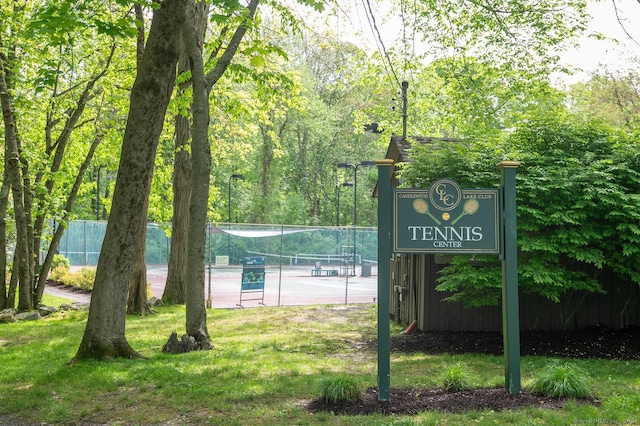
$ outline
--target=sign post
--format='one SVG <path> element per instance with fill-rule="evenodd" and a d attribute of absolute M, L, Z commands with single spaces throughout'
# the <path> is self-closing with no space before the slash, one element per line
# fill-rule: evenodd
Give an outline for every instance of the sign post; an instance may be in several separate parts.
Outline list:
<path fill-rule="evenodd" d="M 517 394 L 521 391 L 520 357 L 519 314 L 517 258 L 516 193 L 515 174 L 520 162 L 501 162 L 497 166 L 501 171 L 501 184 L 503 191 L 504 246 L 502 264 L 502 298 L 503 344 L 505 356 L 505 386 L 509 394 Z"/>
<path fill-rule="evenodd" d="M 378 401 L 390 401 L 390 264 L 391 254 L 392 206 L 391 170 L 394 163 L 391 159 L 376 160 L 378 174 L 378 292 Z"/>

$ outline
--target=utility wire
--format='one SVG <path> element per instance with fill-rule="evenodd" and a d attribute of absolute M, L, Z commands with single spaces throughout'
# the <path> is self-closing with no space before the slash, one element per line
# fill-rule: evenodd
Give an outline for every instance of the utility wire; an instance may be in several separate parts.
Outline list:
<path fill-rule="evenodd" d="M 369 0 L 362 0 L 363 6 L 364 7 L 369 24 L 374 35 L 374 40 L 377 36 L 376 43 L 377 47 L 382 57 L 384 69 L 389 79 L 393 81 L 400 87 L 402 86 L 400 81 L 396 73 L 383 41 L 379 30 L 377 26 L 374 14 Z"/>

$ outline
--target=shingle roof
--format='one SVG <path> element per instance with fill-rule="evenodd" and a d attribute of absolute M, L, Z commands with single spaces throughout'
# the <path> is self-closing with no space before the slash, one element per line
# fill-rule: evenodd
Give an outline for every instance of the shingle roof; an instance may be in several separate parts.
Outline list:
<path fill-rule="evenodd" d="M 391 139 L 385 157 L 387 159 L 392 159 L 394 163 L 392 175 L 392 186 L 394 187 L 398 186 L 399 182 L 396 174 L 397 164 L 411 162 L 410 152 L 412 143 L 427 144 L 431 144 L 441 142 L 458 142 L 461 140 L 450 138 L 427 137 L 419 136 L 408 137 L 405 141 L 401 136 L 391 136 Z M 372 196 L 377 198 L 377 192 L 378 188 L 376 183 Z"/>

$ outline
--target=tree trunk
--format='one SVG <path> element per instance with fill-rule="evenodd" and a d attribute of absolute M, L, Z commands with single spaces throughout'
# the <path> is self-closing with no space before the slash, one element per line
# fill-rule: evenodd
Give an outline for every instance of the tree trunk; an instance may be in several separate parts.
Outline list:
<path fill-rule="evenodd" d="M 144 225 L 140 229 L 140 233 L 138 241 L 138 248 L 136 252 L 133 267 L 133 271 L 129 285 L 129 289 L 127 307 L 127 314 L 133 314 L 138 313 L 143 317 L 150 311 L 147 299 L 146 251 L 147 222 L 149 197 L 147 197 L 140 212 Z M 141 5 L 135 5 L 134 7 L 137 20 L 138 37 L 137 38 L 137 69 L 140 70 L 144 53 L 144 43 L 145 39 L 144 28 L 144 14 Z M 151 185 L 152 174 L 149 175 L 150 180 L 148 184 Z"/>
<path fill-rule="evenodd" d="M 192 105 L 193 120 L 192 135 L 192 182 L 189 215 L 187 251 L 187 289 L 185 301 L 186 305 L 186 333 L 195 339 L 201 349 L 211 348 L 209 335 L 206 322 L 206 311 L 204 291 L 205 234 L 208 208 L 209 180 L 211 165 L 211 154 L 208 140 L 209 104 L 201 49 L 196 30 L 195 15 L 195 5 L 191 0 L 187 9 L 187 20 L 183 28 L 182 35 L 185 52 L 189 59 L 191 66 L 193 98 Z"/>
<path fill-rule="evenodd" d="M 137 252 L 133 267 L 133 271 L 129 286 L 127 309 L 127 314 L 134 314 L 139 313 L 140 316 L 144 317 L 146 313 L 150 313 L 151 311 L 148 301 L 147 294 L 146 256 L 146 226 L 144 226 L 140 242 L 140 246 Z"/>
<path fill-rule="evenodd" d="M 7 307 L 15 307 L 16 292 L 18 285 L 18 274 L 13 270 L 11 276 L 9 283 L 9 287 L 7 295 Z M 16 264 L 16 257 L 15 252 L 12 260 L 14 265 Z"/>
<path fill-rule="evenodd" d="M 28 228 L 25 211 L 19 148 L 18 135 L 6 79 L 6 74 L 3 62 L 0 58 L 0 102 L 2 106 L 6 149 L 6 157 L 5 161 L 10 178 L 12 195 L 13 195 L 14 213 L 16 225 L 17 242 L 15 252 L 13 270 L 12 277 L 17 274 L 20 283 L 18 305 L 18 310 L 29 310 L 33 308 L 31 285 L 29 270 Z"/>
<path fill-rule="evenodd" d="M 94 89 L 96 84 L 107 73 L 116 49 L 115 42 L 111 47 L 110 51 L 101 70 L 91 77 L 85 85 L 83 90 L 76 103 L 75 107 L 68 110 L 68 116 L 62 130 L 54 142 L 50 140 L 57 121 L 48 116 L 45 131 L 47 138 L 46 155 L 50 160 L 49 172 L 44 185 L 47 195 L 52 195 L 56 182 L 54 178 L 60 170 L 67 152 L 67 148 L 71 142 L 71 137 L 90 100 L 94 97 Z M 31 253 L 31 266 L 34 272 L 32 277 L 33 283 L 35 306 L 41 299 L 50 265 L 39 265 L 38 253 L 41 243 L 45 220 L 50 209 L 47 205 L 50 202 L 46 195 L 36 197 L 35 203 L 39 212 L 34 220 L 28 215 L 29 224 L 34 224 L 30 229 Z M 101 137 L 96 136 L 75 181 L 82 180 Z M 70 213 L 79 188 L 74 187 L 76 192 L 71 192 L 67 198 L 65 211 Z M 46 174 L 42 171 L 37 174 L 33 185 L 25 184 L 25 188 L 40 187 L 42 180 Z M 35 200 L 27 199 L 29 206 L 27 210 L 28 214 L 34 210 L 31 206 Z M 55 251 L 56 245 L 50 244 L 50 249 Z M 56 89 L 51 97 L 56 99 Z M 97 127 L 95 135 L 100 135 Z"/>
<path fill-rule="evenodd" d="M 46 282 L 58 244 L 64 233 L 64 228 L 61 223 L 58 223 L 48 249 L 47 254 L 41 267 L 35 291 L 35 296 L 34 305 L 39 305 L 44 293 Z M 63 221 L 67 221 L 86 173 L 88 169 L 96 150 L 100 143 L 101 139 L 100 135 L 96 135 L 88 152 L 79 170 L 72 188 L 68 195 L 62 218 Z"/>
<path fill-rule="evenodd" d="M 190 126 L 188 112 L 176 114 L 175 124 L 176 122 L 175 159 L 173 181 L 173 213 L 171 233 L 171 243 L 167 279 L 162 297 L 162 301 L 167 304 L 185 304 L 185 290 L 187 275 L 187 240 L 189 217 L 189 208 L 191 193 L 191 156 L 188 147 L 190 135 Z M 179 74 L 188 70 L 188 60 L 183 52 L 179 64 Z M 186 87 L 180 87 L 179 94 L 184 92 Z"/>
<path fill-rule="evenodd" d="M 7 158 L 7 146 L 5 143 L 5 148 L 4 157 L 5 159 L 2 184 L 0 186 L 0 283 L 6 283 L 7 262 L 6 239 L 6 217 L 10 185 L 6 160 Z M 0 293 L 0 310 L 8 308 L 7 303 L 8 299 L 6 286 L 5 285 Z"/>
<path fill-rule="evenodd" d="M 96 275 L 87 324 L 81 343 L 73 361 L 90 358 L 105 359 L 116 357 L 141 357 L 128 343 L 125 337 L 125 328 L 127 293 L 142 227 L 147 225 L 141 214 L 148 199 L 155 157 L 167 107 L 175 83 L 175 71 L 180 48 L 180 30 L 185 18 L 186 0 L 165 0 L 154 12 L 151 28 L 143 57 L 131 93 L 129 114 L 124 136 L 111 213 L 97 266 Z"/>

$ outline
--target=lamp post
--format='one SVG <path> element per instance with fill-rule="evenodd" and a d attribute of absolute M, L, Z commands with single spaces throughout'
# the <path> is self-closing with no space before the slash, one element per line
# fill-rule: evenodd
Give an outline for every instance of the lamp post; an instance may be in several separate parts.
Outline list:
<path fill-rule="evenodd" d="M 336 226 L 339 227 L 340 225 L 340 193 L 341 187 L 352 187 L 354 183 L 348 182 L 343 182 L 342 184 L 338 185 L 337 190 L 337 203 L 336 222 Z"/>
<path fill-rule="evenodd" d="M 228 184 L 228 222 L 230 225 L 231 221 L 231 183 L 232 179 L 239 179 L 244 180 L 244 175 L 240 174 L 233 174 L 229 177 Z"/>
<path fill-rule="evenodd" d="M 240 174 L 233 174 L 229 177 L 228 184 L 228 227 L 230 231 L 231 225 L 230 227 L 231 221 L 231 181 L 234 179 L 239 179 L 244 180 L 244 175 Z M 228 239 L 229 261 L 231 264 L 233 255 L 231 245 L 231 236 L 232 235 L 228 234 L 227 239 Z"/>
<path fill-rule="evenodd" d="M 97 179 L 96 200 L 96 220 L 97 222 L 100 218 L 100 211 L 101 203 L 100 198 L 101 190 L 100 185 L 101 169 L 105 166 L 98 166 L 97 169 Z"/>
<path fill-rule="evenodd" d="M 354 248 L 353 252 L 354 260 L 354 273 L 355 275 L 356 255 L 356 247 L 357 207 L 357 171 L 360 166 L 367 167 L 375 166 L 375 161 L 362 161 L 354 164 L 352 163 L 338 163 L 337 166 L 339 168 L 352 168 L 354 176 L 354 185 L 353 183 L 354 191 L 353 221 L 354 231 Z"/>

